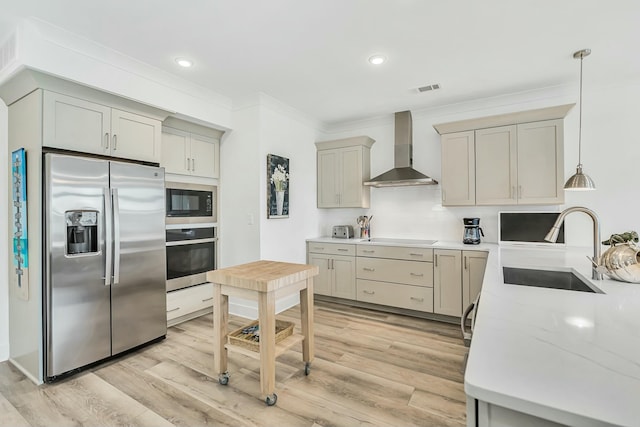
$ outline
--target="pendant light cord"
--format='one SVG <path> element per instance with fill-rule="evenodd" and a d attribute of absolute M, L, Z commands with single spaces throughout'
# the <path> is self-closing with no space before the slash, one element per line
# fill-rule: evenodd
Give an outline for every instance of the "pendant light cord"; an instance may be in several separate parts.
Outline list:
<path fill-rule="evenodd" d="M 579 161 L 578 165 L 582 167 L 581 158 L 581 140 L 582 118 L 582 99 L 583 77 L 583 62 L 584 54 L 580 54 L 580 79 L 579 114 Z"/>

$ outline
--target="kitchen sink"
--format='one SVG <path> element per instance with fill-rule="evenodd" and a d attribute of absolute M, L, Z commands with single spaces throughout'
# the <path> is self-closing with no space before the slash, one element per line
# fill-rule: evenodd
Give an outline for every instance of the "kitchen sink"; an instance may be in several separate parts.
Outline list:
<path fill-rule="evenodd" d="M 589 283 L 574 273 L 570 271 L 544 270 L 519 268 L 503 267 L 504 284 L 508 284 L 540 287 L 574 291 L 596 293 L 603 293 L 600 289 Z"/>
<path fill-rule="evenodd" d="M 408 245 L 432 245 L 438 241 L 436 240 L 429 240 L 407 239 L 385 238 L 372 238 L 369 240 L 364 240 L 364 242 L 379 243 L 381 244 L 386 243 Z"/>

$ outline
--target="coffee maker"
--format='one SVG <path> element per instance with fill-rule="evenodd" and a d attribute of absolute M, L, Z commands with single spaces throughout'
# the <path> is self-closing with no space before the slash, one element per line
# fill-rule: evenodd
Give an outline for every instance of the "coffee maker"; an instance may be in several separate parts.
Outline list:
<path fill-rule="evenodd" d="M 464 227 L 463 244 L 480 244 L 481 240 L 480 236 L 484 237 L 483 229 L 479 226 L 480 218 L 463 218 Z"/>

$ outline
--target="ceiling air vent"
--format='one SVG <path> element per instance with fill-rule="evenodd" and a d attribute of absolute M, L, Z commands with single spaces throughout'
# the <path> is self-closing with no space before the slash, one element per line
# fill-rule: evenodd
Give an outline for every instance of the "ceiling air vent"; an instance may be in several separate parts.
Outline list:
<path fill-rule="evenodd" d="M 428 85 L 417 88 L 417 91 L 420 93 L 431 91 L 435 90 L 440 89 L 440 84 L 430 84 L 432 85 Z"/>
<path fill-rule="evenodd" d="M 0 71 L 2 70 L 14 60 L 16 59 L 16 51 L 17 53 L 16 44 L 16 35 L 15 33 L 10 36 L 0 48 Z"/>

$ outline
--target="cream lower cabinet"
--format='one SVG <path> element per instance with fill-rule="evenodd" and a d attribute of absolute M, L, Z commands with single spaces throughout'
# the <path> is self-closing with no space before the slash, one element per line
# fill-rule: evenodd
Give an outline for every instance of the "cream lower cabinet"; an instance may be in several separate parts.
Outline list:
<path fill-rule="evenodd" d="M 330 296 L 347 299 L 356 299 L 355 271 L 356 267 L 355 254 L 355 245 L 351 244 L 317 243 L 313 242 L 308 242 L 307 247 L 307 263 L 319 266 L 319 275 L 314 278 L 314 294 Z"/>
<path fill-rule="evenodd" d="M 331 141 L 316 142 L 317 150 L 317 208 L 340 208 L 349 207 L 368 208 L 370 203 L 370 189 L 362 183 L 370 178 L 370 148 L 375 141 L 371 138 L 364 136 Z"/>
<path fill-rule="evenodd" d="M 462 294 L 462 278 L 461 265 L 462 255 L 460 250 L 453 250 L 435 249 L 434 254 L 434 313 L 460 317 L 463 309 Z"/>
<path fill-rule="evenodd" d="M 43 91 L 43 146 L 65 149 L 82 152 L 158 163 L 160 159 L 161 143 L 161 122 L 155 119 L 77 98 L 48 91 Z"/>
<path fill-rule="evenodd" d="M 174 291 L 167 293 L 167 321 L 169 326 L 191 319 L 212 311 L 213 305 L 213 285 L 210 283 L 204 283 L 204 284 Z"/>
<path fill-rule="evenodd" d="M 356 278 L 357 295 L 356 300 L 371 303 L 426 312 L 433 312 L 433 249 L 357 245 L 357 269 Z"/>
<path fill-rule="evenodd" d="M 462 305 L 463 309 L 469 306 L 476 298 L 480 292 L 487 263 L 488 253 L 481 251 L 462 251 Z"/>
<path fill-rule="evenodd" d="M 165 167 L 165 172 L 170 173 L 203 177 L 208 178 L 219 178 L 219 148 L 218 141 L 212 138 L 168 127 L 162 128 L 162 158 L 161 165 Z"/>

